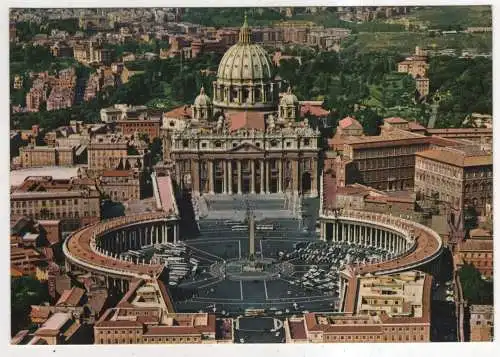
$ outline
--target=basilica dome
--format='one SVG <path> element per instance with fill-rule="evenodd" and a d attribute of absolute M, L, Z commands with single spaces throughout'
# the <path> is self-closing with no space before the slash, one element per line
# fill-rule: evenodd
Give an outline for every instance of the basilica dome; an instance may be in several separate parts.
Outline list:
<path fill-rule="evenodd" d="M 259 45 L 247 42 L 238 42 L 227 51 L 220 62 L 218 69 L 217 77 L 222 80 L 241 82 L 246 81 L 268 81 L 272 79 L 273 71 L 273 67 L 266 51 Z"/>
<path fill-rule="evenodd" d="M 251 31 L 248 25 L 246 14 L 244 23 L 240 30 L 238 43 L 232 46 L 224 55 L 218 67 L 217 78 L 213 83 L 213 103 L 215 108 L 223 110 L 227 109 L 233 111 L 243 111 L 252 110 L 265 111 L 276 110 L 278 102 L 278 98 L 280 87 L 280 82 L 274 78 L 274 67 L 266 51 L 259 45 L 252 43 L 251 36 Z"/>

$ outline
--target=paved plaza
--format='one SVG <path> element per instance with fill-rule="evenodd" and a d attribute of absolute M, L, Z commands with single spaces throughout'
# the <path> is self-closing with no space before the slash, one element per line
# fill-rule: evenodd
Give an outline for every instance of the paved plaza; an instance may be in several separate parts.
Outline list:
<path fill-rule="evenodd" d="M 199 235 L 183 238 L 193 257 L 200 261 L 199 267 L 201 272 L 194 277 L 184 281 L 174 290 L 181 291 L 180 295 L 188 298 L 176 299 L 176 307 L 178 311 L 214 311 L 221 314 L 242 314 L 246 308 L 266 309 L 269 314 L 280 316 L 305 311 L 331 311 L 337 298 L 331 295 L 312 288 L 307 289 L 293 284 L 292 280 L 298 274 L 303 274 L 309 267 L 298 264 L 294 266 L 289 275 L 281 274 L 270 279 L 251 279 L 237 280 L 216 276 L 211 271 L 215 263 L 222 263 L 233 260 L 249 258 L 249 230 L 235 230 L 235 226 L 242 228 L 248 210 L 255 214 L 257 226 L 272 224 L 274 229 L 267 231 L 256 230 L 255 245 L 256 258 L 279 260 L 280 254 L 293 251 L 295 243 L 316 241 L 319 239 L 315 232 L 315 223 L 317 216 L 317 199 L 304 199 L 301 219 L 294 216 L 293 211 L 287 209 L 284 197 L 265 198 L 242 196 L 232 196 L 228 199 L 208 199 L 209 214 L 199 221 Z M 260 219 L 258 212 L 267 212 Z M 231 219 L 229 213 L 233 212 Z"/>

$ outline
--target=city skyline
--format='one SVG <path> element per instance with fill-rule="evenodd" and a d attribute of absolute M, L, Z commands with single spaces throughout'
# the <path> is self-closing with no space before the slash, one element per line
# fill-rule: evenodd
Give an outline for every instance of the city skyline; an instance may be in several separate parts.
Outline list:
<path fill-rule="evenodd" d="M 396 343 L 493 341 L 493 214 L 492 17 L 490 6 L 440 7 L 405 6 L 224 8 L 10 9 L 10 257 L 11 297 L 11 345 L 129 344 L 338 343 Z"/>

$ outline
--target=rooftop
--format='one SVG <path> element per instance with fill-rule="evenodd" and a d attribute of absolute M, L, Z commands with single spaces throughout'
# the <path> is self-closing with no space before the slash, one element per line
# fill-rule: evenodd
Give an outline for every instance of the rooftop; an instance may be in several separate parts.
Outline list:
<path fill-rule="evenodd" d="M 10 186 L 19 186 L 24 182 L 26 178 L 34 176 L 51 176 L 52 178 L 57 180 L 62 179 L 69 179 L 73 177 L 77 177 L 79 172 L 79 167 L 57 167 L 53 166 L 51 167 L 29 168 L 25 169 L 13 170 L 10 171 Z"/>
<path fill-rule="evenodd" d="M 390 316 L 405 316 L 422 317 L 423 311 L 423 291 L 425 275 L 415 271 L 401 273 L 381 276 L 366 276 L 358 278 L 358 291 L 356 311 L 358 313 L 372 311 L 384 311 Z"/>
<path fill-rule="evenodd" d="M 59 299 L 56 304 L 56 306 L 61 305 L 72 306 L 74 307 L 78 306 L 85 292 L 83 289 L 76 287 L 71 288 L 73 289 L 65 290 Z"/>
<path fill-rule="evenodd" d="M 257 112 L 251 112 L 245 111 L 241 112 L 233 113 L 229 115 L 230 127 L 230 131 L 235 131 L 242 128 L 251 129 L 255 129 L 261 131 L 265 130 L 265 119 L 263 113 Z"/>
<path fill-rule="evenodd" d="M 351 117 L 348 116 L 339 121 L 338 126 L 343 129 L 353 126 L 357 128 L 362 129 L 362 127 L 361 125 L 355 118 Z"/>
<path fill-rule="evenodd" d="M 492 154 L 484 153 L 483 154 L 477 153 L 471 153 L 469 154 L 464 151 L 460 150 L 454 150 L 437 148 L 435 149 L 427 150 L 420 152 L 416 153 L 417 156 L 428 159 L 437 161 L 451 165 L 461 167 L 481 166 L 486 165 L 493 165 L 493 159 Z"/>
<path fill-rule="evenodd" d="M 55 312 L 41 327 L 41 329 L 48 330 L 55 330 L 59 331 L 71 318 L 71 313 Z"/>

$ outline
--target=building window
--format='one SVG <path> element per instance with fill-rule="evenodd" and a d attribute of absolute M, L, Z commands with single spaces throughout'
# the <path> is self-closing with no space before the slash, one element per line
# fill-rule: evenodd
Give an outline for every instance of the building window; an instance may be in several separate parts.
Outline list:
<path fill-rule="evenodd" d="M 207 146 L 207 144 L 206 143 L 202 143 L 201 146 L 202 148 L 206 148 Z"/>
<path fill-rule="evenodd" d="M 189 145 L 189 141 L 187 140 L 183 140 L 182 142 L 183 148 L 187 148 Z"/>

